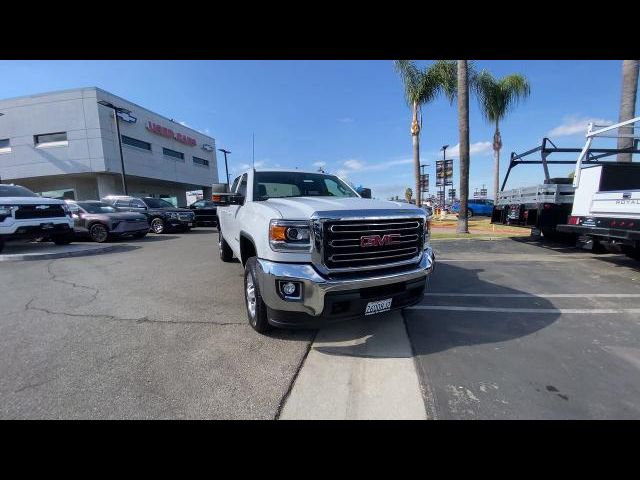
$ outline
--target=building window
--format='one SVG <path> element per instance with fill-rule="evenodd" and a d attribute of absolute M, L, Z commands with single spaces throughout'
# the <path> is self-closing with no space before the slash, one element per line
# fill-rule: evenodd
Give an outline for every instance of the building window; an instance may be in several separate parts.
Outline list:
<path fill-rule="evenodd" d="M 120 137 L 122 138 L 122 142 L 123 144 L 146 150 L 151 152 L 151 144 L 147 142 L 123 135 Z"/>
<path fill-rule="evenodd" d="M 163 148 L 163 154 L 167 156 L 168 156 L 184 161 L 184 154 L 180 152 L 165 148 Z"/>
<path fill-rule="evenodd" d="M 45 147 L 64 146 L 68 146 L 67 136 L 67 132 L 58 132 L 56 133 L 52 133 L 36 135 L 34 137 L 34 143 L 36 147 Z"/>
<path fill-rule="evenodd" d="M 0 153 L 10 153 L 11 151 L 10 140 L 8 139 L 0 139 Z"/>
<path fill-rule="evenodd" d="M 193 163 L 199 165 L 205 166 L 208 167 L 209 165 L 209 160 L 200 158 L 194 156 L 193 159 Z"/>

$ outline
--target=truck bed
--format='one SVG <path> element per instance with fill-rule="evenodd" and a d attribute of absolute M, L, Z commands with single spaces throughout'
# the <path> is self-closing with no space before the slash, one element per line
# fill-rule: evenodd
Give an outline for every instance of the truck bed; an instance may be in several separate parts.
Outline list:
<path fill-rule="evenodd" d="M 548 203 L 555 204 L 572 204 L 574 200 L 574 194 L 575 190 L 573 186 L 569 184 L 541 184 L 534 186 L 517 188 L 499 192 L 495 205 L 504 207 L 510 205 L 532 205 Z"/>

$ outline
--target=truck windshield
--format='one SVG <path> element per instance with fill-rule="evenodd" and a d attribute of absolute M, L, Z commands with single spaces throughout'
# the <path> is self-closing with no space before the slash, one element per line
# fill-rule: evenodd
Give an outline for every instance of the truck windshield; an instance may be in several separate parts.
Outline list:
<path fill-rule="evenodd" d="M 82 208 L 89 213 L 95 214 L 106 213 L 116 213 L 119 211 L 112 206 L 105 203 L 91 202 L 79 202 L 78 205 Z"/>
<path fill-rule="evenodd" d="M 174 208 L 174 206 L 170 203 L 164 200 L 150 197 L 146 197 L 143 199 L 146 205 L 150 208 Z"/>
<path fill-rule="evenodd" d="M 253 195 L 255 200 L 260 201 L 272 198 L 300 197 L 319 196 L 344 197 L 357 197 L 358 195 L 346 184 L 336 176 L 318 173 L 292 172 L 256 172 L 254 175 L 254 190 Z"/>

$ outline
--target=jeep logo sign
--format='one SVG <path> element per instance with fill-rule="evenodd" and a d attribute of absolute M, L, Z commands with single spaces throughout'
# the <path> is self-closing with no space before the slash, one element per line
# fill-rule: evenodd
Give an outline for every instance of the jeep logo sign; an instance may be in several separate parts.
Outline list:
<path fill-rule="evenodd" d="M 379 247 L 387 245 L 391 245 L 399 243 L 398 238 L 402 236 L 399 234 L 390 234 L 382 236 L 378 235 L 364 236 L 360 237 L 360 248 L 375 247 Z"/>

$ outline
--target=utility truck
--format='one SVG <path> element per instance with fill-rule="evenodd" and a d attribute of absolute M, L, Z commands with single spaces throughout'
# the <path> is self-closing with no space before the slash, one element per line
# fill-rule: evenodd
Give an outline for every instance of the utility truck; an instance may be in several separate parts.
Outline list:
<path fill-rule="evenodd" d="M 218 206 L 219 228 L 219 254 L 222 261 L 229 262 L 236 257 L 244 268 L 244 292 L 248 321 L 257 332 L 264 333 L 272 327 L 320 327 L 336 320 L 380 313 L 413 305 L 422 299 L 427 279 L 434 267 L 434 255 L 429 243 L 430 217 L 425 210 L 405 203 L 362 198 L 353 188 L 336 176 L 324 173 L 295 170 L 252 169 L 237 177 L 231 189 L 230 205 Z"/>
<path fill-rule="evenodd" d="M 491 222 L 531 228 L 533 234 L 541 234 L 546 238 L 552 240 L 562 239 L 575 240 L 580 232 L 574 228 L 565 228 L 576 207 L 576 199 L 579 199 L 577 206 L 582 215 L 586 215 L 585 202 L 590 202 L 592 194 L 597 191 L 603 193 L 614 188 L 622 187 L 619 178 L 625 178 L 625 187 L 640 189 L 640 179 L 634 175 L 628 176 L 630 171 L 637 171 L 636 164 L 616 162 L 616 156 L 621 153 L 639 153 L 637 141 L 629 148 L 592 148 L 593 137 L 602 136 L 630 122 L 623 123 L 604 127 L 590 124 L 588 128 L 587 142 L 583 148 L 559 148 L 548 138 L 544 138 L 540 146 L 520 154 L 512 153 L 508 169 L 494 205 Z M 507 190 L 504 189 L 512 169 L 523 164 L 542 164 L 544 173 L 544 181 L 540 184 Z M 550 165 L 576 165 L 572 177 L 551 177 L 549 169 Z M 586 185 L 579 189 L 581 174 L 586 175 L 591 186 L 589 191 Z M 578 159 L 558 158 L 557 154 L 578 154 Z M 539 154 L 539 158 L 535 158 L 533 154 Z"/>
<path fill-rule="evenodd" d="M 628 158 L 632 161 L 632 155 L 638 152 L 638 144 L 640 140 L 640 131 L 634 132 L 640 122 L 640 116 L 630 120 L 601 128 L 590 123 L 586 137 L 586 142 L 577 161 L 572 185 L 575 189 L 574 199 L 570 215 L 565 222 L 557 226 L 557 231 L 578 235 L 595 250 L 600 247 L 613 252 L 622 252 L 633 258 L 640 259 L 640 163 L 622 162 L 590 165 L 589 152 L 594 151 L 591 147 L 594 140 L 600 138 L 626 138 L 631 141 L 629 148 L 619 150 L 624 153 L 629 153 Z"/>

